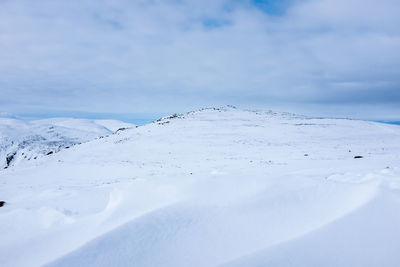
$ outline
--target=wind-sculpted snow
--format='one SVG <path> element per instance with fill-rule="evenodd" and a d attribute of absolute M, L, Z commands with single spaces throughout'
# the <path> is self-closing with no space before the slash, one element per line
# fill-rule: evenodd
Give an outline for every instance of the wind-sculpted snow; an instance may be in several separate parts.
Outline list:
<path fill-rule="evenodd" d="M 400 206 L 400 126 L 353 120 L 312 118 L 285 113 L 247 111 L 226 107 L 218 109 L 206 109 L 181 115 L 172 115 L 147 125 L 118 132 L 112 135 L 79 145 L 33 162 L 29 161 L 0 173 L 0 196 L 6 203 L 0 210 L 0 266 L 262 266 L 399 266 Z"/>
<path fill-rule="evenodd" d="M 18 164 L 22 161 L 28 161 L 36 159 L 44 155 L 56 153 L 62 149 L 71 147 L 73 145 L 88 141 L 98 137 L 113 133 L 119 128 L 124 127 L 133 127 L 133 125 L 117 121 L 107 120 L 103 120 L 93 121 L 84 119 L 58 118 L 28 121 L 9 118 L 0 118 L 0 169 L 7 168 Z"/>
<path fill-rule="evenodd" d="M 400 256 L 398 252 L 400 245 L 400 232 L 398 228 L 400 224 L 400 206 L 398 202 L 398 196 L 394 196 L 390 193 L 386 192 L 378 195 L 378 196 L 350 214 L 321 227 L 310 233 L 286 242 L 279 244 L 235 260 L 221 266 L 221 267 L 274 266 L 388 266 L 398 266 L 400 261 Z"/>

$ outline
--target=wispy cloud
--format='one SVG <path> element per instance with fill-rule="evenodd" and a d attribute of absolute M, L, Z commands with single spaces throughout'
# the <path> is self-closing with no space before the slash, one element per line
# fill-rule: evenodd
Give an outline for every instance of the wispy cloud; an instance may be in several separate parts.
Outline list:
<path fill-rule="evenodd" d="M 189 109 L 206 105 L 220 105 L 228 103 L 247 106 L 288 108 L 294 110 L 324 113 L 329 105 L 332 114 L 349 114 L 363 105 L 365 112 L 359 116 L 372 116 L 376 110 L 383 116 L 400 116 L 400 18 L 400 2 L 396 0 L 324 0 L 292 1 L 182 0 L 104 0 L 98 1 L 2 0 L 0 4 L 0 75 L 1 107 L 12 112 L 30 112 L 50 110 L 72 110 L 86 112 L 166 112 Z"/>

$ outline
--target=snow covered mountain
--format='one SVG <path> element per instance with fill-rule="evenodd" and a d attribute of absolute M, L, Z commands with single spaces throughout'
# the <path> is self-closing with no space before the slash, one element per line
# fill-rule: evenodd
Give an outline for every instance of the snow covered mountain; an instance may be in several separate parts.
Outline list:
<path fill-rule="evenodd" d="M 113 133 L 120 128 L 134 127 L 134 125 L 114 120 L 93 120 L 65 118 L 55 118 L 29 121 L 13 118 L 4 118 L 0 117 L 0 167 L 1 169 L 13 166 L 24 160 L 32 160 L 45 155 L 55 153 L 65 148 L 68 148 L 76 144 L 83 143 L 98 137 Z"/>
<path fill-rule="evenodd" d="M 260 266 L 400 266 L 400 126 L 355 120 L 312 118 L 285 113 L 247 111 L 226 107 L 218 109 L 206 109 L 182 115 L 174 115 L 144 126 L 134 128 L 78 145 L 49 156 L 23 162 L 17 167 L 0 171 L 0 200 L 7 202 L 0 209 L 0 266 Z"/>

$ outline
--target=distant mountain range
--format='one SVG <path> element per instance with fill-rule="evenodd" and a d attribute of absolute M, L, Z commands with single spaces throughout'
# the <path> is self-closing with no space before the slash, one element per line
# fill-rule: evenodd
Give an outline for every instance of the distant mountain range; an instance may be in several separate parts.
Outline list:
<path fill-rule="evenodd" d="M 114 120 L 94 120 L 66 118 L 57 118 L 37 120 L 25 120 L 14 118 L 0 117 L 0 168 L 7 168 L 26 160 L 33 160 L 45 155 L 51 154 L 80 143 L 86 142 L 95 138 L 113 133 L 120 128 L 125 128 L 134 127 L 135 125 Z"/>

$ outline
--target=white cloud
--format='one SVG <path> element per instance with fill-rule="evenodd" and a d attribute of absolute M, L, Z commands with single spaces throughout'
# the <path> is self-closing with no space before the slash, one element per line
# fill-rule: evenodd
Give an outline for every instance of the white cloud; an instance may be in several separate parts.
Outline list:
<path fill-rule="evenodd" d="M 293 110 L 306 110 L 308 105 L 347 105 L 349 112 L 357 104 L 373 107 L 382 106 L 382 116 L 399 112 L 399 108 L 391 104 L 400 102 L 400 39 L 399 18 L 400 2 L 392 0 L 375 1 L 371 0 L 321 0 L 295 1 L 282 16 L 269 15 L 247 2 L 216 0 L 120 1 L 34 1 L 0 1 L 0 75 L 1 105 L 13 112 L 43 109 L 75 110 L 101 112 L 157 112 L 190 109 L 199 106 L 231 103 L 246 106 L 289 107 Z M 323 114 L 323 109 L 319 108 L 314 112 Z"/>

